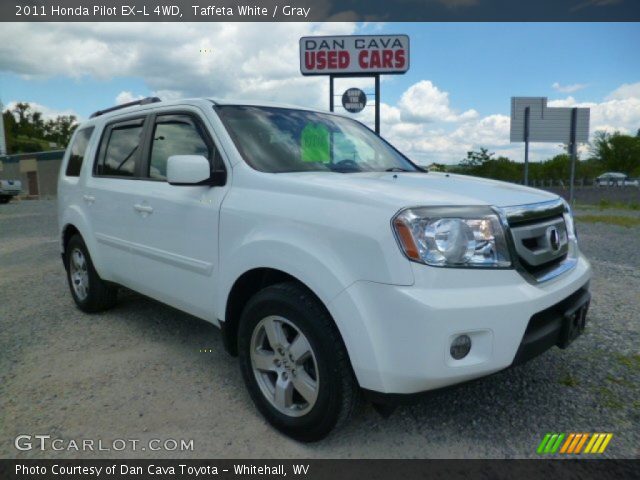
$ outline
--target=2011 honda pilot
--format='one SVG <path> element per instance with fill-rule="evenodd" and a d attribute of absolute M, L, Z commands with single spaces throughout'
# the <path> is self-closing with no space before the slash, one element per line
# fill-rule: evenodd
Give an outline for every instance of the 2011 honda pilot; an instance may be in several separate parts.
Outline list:
<path fill-rule="evenodd" d="M 346 420 L 362 393 L 377 404 L 488 375 L 529 359 L 555 345 L 565 347 L 584 329 L 589 301 L 590 265 L 579 251 L 570 206 L 554 194 L 513 184 L 444 173 L 427 173 L 362 124 L 342 116 L 305 109 L 200 99 L 166 102 L 151 98 L 97 112 L 77 129 L 66 152 L 59 177 L 59 222 L 61 249 L 71 294 L 80 310 L 94 312 L 114 306 L 119 286 L 127 287 L 219 326 L 228 352 L 239 357 L 242 374 L 255 405 L 276 428 L 301 441 L 317 441 Z"/>

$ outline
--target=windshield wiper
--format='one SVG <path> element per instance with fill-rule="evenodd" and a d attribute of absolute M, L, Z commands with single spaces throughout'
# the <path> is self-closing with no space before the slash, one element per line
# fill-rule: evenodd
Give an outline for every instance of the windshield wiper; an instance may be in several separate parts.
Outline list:
<path fill-rule="evenodd" d="M 385 168 L 385 172 L 408 172 L 411 171 L 400 167 L 391 167 L 386 169 Z"/>

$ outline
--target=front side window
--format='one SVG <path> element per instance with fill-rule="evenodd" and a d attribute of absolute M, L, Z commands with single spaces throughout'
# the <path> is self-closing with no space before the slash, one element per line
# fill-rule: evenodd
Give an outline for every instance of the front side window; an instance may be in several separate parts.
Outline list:
<path fill-rule="evenodd" d="M 139 156 L 141 147 L 143 128 L 143 120 L 135 121 L 112 125 L 106 136 L 107 140 L 106 145 L 101 146 L 101 153 L 95 174 L 109 176 L 133 177 L 135 174 L 136 161 Z"/>
<path fill-rule="evenodd" d="M 200 128 L 189 115 L 161 115 L 156 118 L 153 135 L 148 176 L 153 179 L 166 180 L 168 158 L 173 155 L 200 155 L 212 160 L 211 149 L 208 145 Z"/>
<path fill-rule="evenodd" d="M 75 136 L 73 143 L 70 149 L 70 154 L 65 175 L 71 177 L 77 177 L 79 176 L 90 138 L 94 130 L 94 127 L 90 127 L 78 131 Z"/>
<path fill-rule="evenodd" d="M 295 109 L 228 105 L 215 108 L 244 160 L 255 169 L 266 172 L 329 171 L 344 173 L 382 171 L 418 171 L 417 167 L 373 132 L 358 122 L 338 116 Z"/>

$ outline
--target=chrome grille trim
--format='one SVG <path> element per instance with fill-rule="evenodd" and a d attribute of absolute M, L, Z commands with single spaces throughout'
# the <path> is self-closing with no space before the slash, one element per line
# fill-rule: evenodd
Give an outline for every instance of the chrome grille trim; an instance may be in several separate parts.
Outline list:
<path fill-rule="evenodd" d="M 494 208 L 501 220 L 509 246 L 513 264 L 516 269 L 529 283 L 537 284 L 549 281 L 567 272 L 577 265 L 577 245 L 570 238 L 561 248 L 562 253 L 556 256 L 557 262 L 552 264 L 553 258 L 548 267 L 544 269 L 544 261 L 539 264 L 543 266 L 540 270 L 530 269 L 525 265 L 526 257 L 521 255 L 522 249 L 517 247 L 517 242 L 521 242 L 523 236 L 518 234 L 526 230 L 529 225 L 534 229 L 547 221 L 553 221 L 555 216 L 564 226 L 564 231 L 569 238 L 564 219 L 564 214 L 569 213 L 565 203 L 561 198 L 555 200 L 525 205 Z"/>
<path fill-rule="evenodd" d="M 562 199 L 552 200 L 552 201 L 536 203 L 527 205 L 520 205 L 500 208 L 509 223 L 510 226 L 542 218 L 547 218 L 556 215 L 561 216 L 566 210 L 565 205 Z"/>
<path fill-rule="evenodd" d="M 529 223 L 511 228 L 515 248 L 518 254 L 529 266 L 536 267 L 549 263 L 562 258 L 568 253 L 568 238 L 565 223 L 563 218 L 561 216 L 548 218 L 535 223 Z M 554 228 L 558 239 L 558 244 L 555 250 L 549 237 L 549 230 Z M 530 242 L 532 246 L 527 246 L 525 242 Z"/>

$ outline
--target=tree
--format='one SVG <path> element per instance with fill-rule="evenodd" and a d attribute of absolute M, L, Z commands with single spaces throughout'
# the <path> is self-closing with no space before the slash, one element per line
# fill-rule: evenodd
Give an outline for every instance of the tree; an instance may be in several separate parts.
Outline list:
<path fill-rule="evenodd" d="M 18 102 L 13 109 L 2 112 L 4 122 L 8 154 L 34 152 L 46 150 L 53 148 L 62 148 L 66 147 L 77 124 L 76 117 L 71 115 L 64 115 L 45 121 L 42 112 L 35 110 L 30 104 L 23 102 Z"/>
<path fill-rule="evenodd" d="M 620 132 L 610 133 L 599 131 L 595 133 L 594 138 L 590 146 L 590 152 L 593 158 L 597 160 L 601 165 L 604 171 L 618 171 L 633 176 L 640 173 L 640 137 L 621 134 Z"/>
<path fill-rule="evenodd" d="M 479 166 L 492 159 L 492 157 L 496 153 L 489 153 L 488 149 L 481 147 L 479 151 L 468 151 L 466 158 L 462 160 L 460 165 L 466 167 L 475 167 Z"/>

